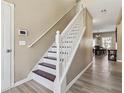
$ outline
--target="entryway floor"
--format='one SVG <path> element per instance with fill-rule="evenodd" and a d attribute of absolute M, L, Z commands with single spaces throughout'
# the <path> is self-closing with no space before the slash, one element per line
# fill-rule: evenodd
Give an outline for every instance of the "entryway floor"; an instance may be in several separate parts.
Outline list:
<path fill-rule="evenodd" d="M 122 93 L 122 64 L 118 62 L 112 62 L 108 61 L 108 60 L 107 56 L 103 57 L 96 57 L 94 61 L 95 61 L 92 66 L 92 67 L 87 70 L 78 80 L 71 88 L 68 93 Z"/>
<path fill-rule="evenodd" d="M 122 63 L 118 62 L 111 62 L 107 60 L 107 56 L 103 57 L 98 57 L 94 58 L 94 62 L 92 66 L 82 75 L 70 89 L 67 93 L 122 93 Z M 5 92 L 2 93 L 53 93 L 47 89 L 43 87 L 39 84 L 32 80 L 30 81 L 25 83 L 21 85 L 11 89 Z"/>

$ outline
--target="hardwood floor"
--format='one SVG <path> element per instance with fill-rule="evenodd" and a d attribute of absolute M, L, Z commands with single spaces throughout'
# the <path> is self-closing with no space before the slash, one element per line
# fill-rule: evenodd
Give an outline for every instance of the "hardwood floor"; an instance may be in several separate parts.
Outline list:
<path fill-rule="evenodd" d="M 108 62 L 107 57 L 102 57 L 104 58 L 98 57 L 95 59 L 95 62 L 92 67 L 87 70 L 79 79 L 72 87 L 69 91 L 71 91 L 67 93 L 122 93 L 122 70 L 121 63 L 117 62 Z"/>
<path fill-rule="evenodd" d="M 67 93 L 122 93 L 122 64 L 118 62 L 108 62 L 107 57 L 97 57 L 96 56 L 95 61 L 92 66 L 92 67 L 89 68 L 77 81 L 70 89 Z M 3 93 L 53 93 L 47 89 L 43 87 L 39 84 L 32 80 L 30 81 L 25 83 L 21 85 L 11 89 Z"/>

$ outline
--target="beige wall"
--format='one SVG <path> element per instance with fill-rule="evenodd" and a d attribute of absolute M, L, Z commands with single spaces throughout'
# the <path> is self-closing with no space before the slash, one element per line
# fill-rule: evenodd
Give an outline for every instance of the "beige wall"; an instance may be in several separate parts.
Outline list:
<path fill-rule="evenodd" d="M 117 20 L 117 25 L 121 24 L 122 16 L 122 9 L 121 7 Z"/>
<path fill-rule="evenodd" d="M 122 60 L 122 21 L 117 27 L 117 60 Z"/>
<path fill-rule="evenodd" d="M 23 79 L 27 77 L 28 74 L 41 57 L 51 44 L 53 42 L 55 34 L 56 31 L 58 30 L 62 31 L 74 15 L 75 13 L 75 9 L 65 16 L 65 18 L 60 21 L 57 25 L 52 28 L 50 32 L 49 32 L 34 46 L 30 48 L 27 47 L 29 43 L 30 43 L 34 40 L 39 36 L 51 26 L 61 17 L 69 10 L 74 6 L 75 2 L 75 0 L 5 0 L 14 4 L 15 4 L 15 65 L 15 82 Z M 18 34 L 18 30 L 20 29 L 24 29 L 28 30 L 28 36 L 19 36 Z M 19 41 L 21 40 L 25 40 L 27 44 L 25 45 L 27 46 L 19 46 Z"/>
<path fill-rule="evenodd" d="M 92 19 L 91 15 L 87 12 L 86 16 L 87 14 L 86 21 L 87 19 L 86 24 L 87 27 L 85 32 L 83 36 L 77 51 L 74 58 L 68 73 L 67 76 L 67 84 L 69 84 L 71 80 L 72 81 L 86 66 L 91 62 L 92 58 Z"/>

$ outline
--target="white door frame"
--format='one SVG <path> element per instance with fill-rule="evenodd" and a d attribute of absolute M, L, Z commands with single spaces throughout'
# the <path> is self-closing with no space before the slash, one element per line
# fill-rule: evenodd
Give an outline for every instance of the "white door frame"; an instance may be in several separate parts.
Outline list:
<path fill-rule="evenodd" d="M 11 49 L 12 47 L 11 51 L 12 49 L 11 56 L 11 84 L 10 88 L 14 86 L 14 4 L 12 4 L 8 2 L 2 0 L 2 4 L 3 3 L 9 6 L 10 6 L 11 10 Z"/>

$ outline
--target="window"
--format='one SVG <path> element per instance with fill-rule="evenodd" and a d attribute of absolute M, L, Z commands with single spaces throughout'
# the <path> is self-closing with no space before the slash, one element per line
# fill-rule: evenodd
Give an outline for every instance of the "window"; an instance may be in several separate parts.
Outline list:
<path fill-rule="evenodd" d="M 111 48 L 112 44 L 112 37 L 102 37 L 102 45 L 103 47 L 108 49 Z"/>
<path fill-rule="evenodd" d="M 93 47 L 94 47 L 96 43 L 96 39 L 94 37 L 93 42 Z"/>

